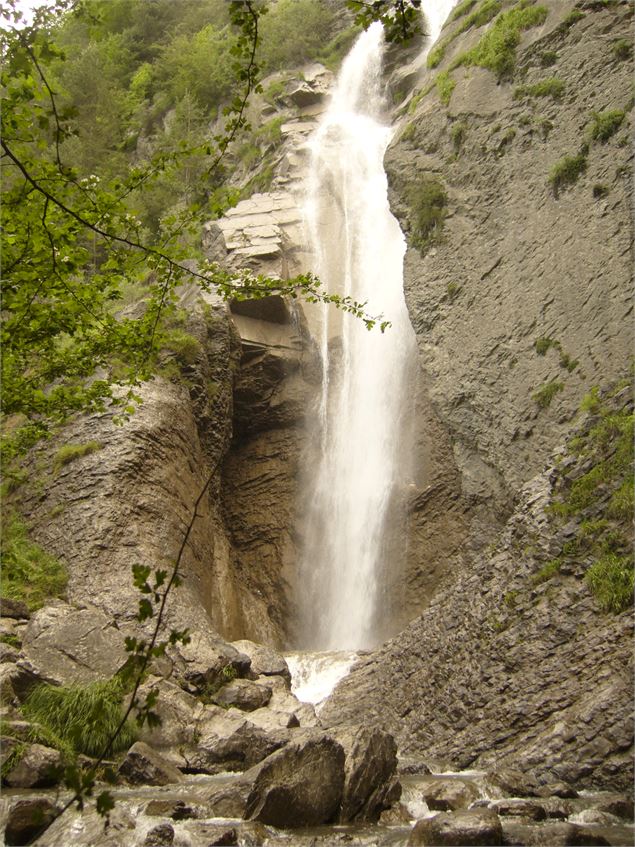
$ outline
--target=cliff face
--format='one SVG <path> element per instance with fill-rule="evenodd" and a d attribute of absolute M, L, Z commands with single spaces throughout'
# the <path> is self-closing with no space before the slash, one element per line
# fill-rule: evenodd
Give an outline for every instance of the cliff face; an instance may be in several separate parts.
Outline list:
<path fill-rule="evenodd" d="M 410 243 L 405 264 L 405 292 L 418 342 L 421 369 L 419 403 L 433 429 L 420 428 L 420 473 L 412 510 L 411 577 L 427 609 L 404 632 L 362 662 L 338 688 L 322 717 L 335 723 L 352 718 L 361 702 L 370 719 L 396 733 L 405 751 L 452 767 L 512 765 L 588 784 L 630 786 L 629 751 L 632 747 L 629 613 L 604 614 L 582 578 L 593 557 L 541 583 L 535 576 L 574 537 L 589 514 L 574 516 L 565 532 L 549 516 L 556 467 L 552 453 L 579 424 L 579 403 L 593 385 L 609 386 L 628 370 L 632 347 L 630 283 L 632 232 L 629 208 L 631 150 L 628 141 L 631 121 L 630 3 L 544 2 L 544 21 L 519 33 L 515 72 L 501 79 L 486 68 L 455 64 L 497 21 L 455 35 L 464 18 L 447 25 L 442 36 L 449 44 L 437 70 L 424 75 L 386 158 L 394 206 Z M 431 541 L 437 545 L 438 567 L 431 567 L 427 556 Z M 599 494 L 596 518 L 605 515 Z"/>

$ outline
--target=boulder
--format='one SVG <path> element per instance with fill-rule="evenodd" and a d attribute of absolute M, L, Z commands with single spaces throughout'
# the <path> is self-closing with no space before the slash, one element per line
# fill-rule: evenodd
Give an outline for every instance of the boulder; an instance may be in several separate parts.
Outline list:
<path fill-rule="evenodd" d="M 4 642 L 0 642 L 0 664 L 7 663 L 15 663 L 20 655 L 20 651 L 16 648 Z"/>
<path fill-rule="evenodd" d="M 172 824 L 165 822 L 154 827 L 147 832 L 145 839 L 143 843 L 143 847 L 170 847 L 174 842 L 175 833 Z"/>
<path fill-rule="evenodd" d="M 219 683 L 224 673 L 230 672 L 240 677 L 245 676 L 249 671 L 251 663 L 250 658 L 225 641 L 208 633 L 192 633 L 191 640 L 187 645 L 179 644 L 170 651 L 170 657 L 174 662 L 176 676 L 190 686 L 190 690 L 197 693 L 204 693 Z"/>
<path fill-rule="evenodd" d="M 345 756 L 345 780 L 340 813 L 340 822 L 365 821 L 376 822 L 382 812 L 398 800 L 401 795 L 401 787 L 395 778 L 395 772 L 397 764 L 396 743 L 393 737 L 379 729 L 360 726 L 358 727 L 344 727 L 331 733 L 344 750 Z"/>
<path fill-rule="evenodd" d="M 563 781 L 557 781 L 559 782 L 549 783 L 539 788 L 538 793 L 539 797 L 557 797 L 565 799 L 573 799 L 579 797 L 578 793 L 570 784 Z"/>
<path fill-rule="evenodd" d="M 482 847 L 495 847 L 503 844 L 503 833 L 500 819 L 496 813 L 488 809 L 480 809 L 451 813 L 439 813 L 429 818 L 419 820 L 411 832 L 407 843 L 409 847 Z"/>
<path fill-rule="evenodd" d="M 236 648 L 239 652 L 248 656 L 251 661 L 251 671 L 258 676 L 280 676 L 285 679 L 289 685 L 291 681 L 291 676 L 289 668 L 286 661 L 282 655 L 270 647 L 258 644 L 252 641 L 246 640 L 241 640 L 232 642 L 232 646 Z"/>
<path fill-rule="evenodd" d="M 161 724 L 157 728 L 143 727 L 140 739 L 157 749 L 164 750 L 168 748 L 176 749 L 193 745 L 198 726 L 206 714 L 206 707 L 194 696 L 186 692 L 174 682 L 156 677 L 150 677 L 139 690 L 139 699 L 143 701 L 152 688 L 158 690 L 158 698 L 153 710 L 160 718 Z"/>
<path fill-rule="evenodd" d="M 379 820 L 380 824 L 390 826 L 396 825 L 401 826 L 409 825 L 412 818 L 412 816 L 407 807 L 403 803 L 398 802 L 381 813 Z"/>
<path fill-rule="evenodd" d="M 7 598 L 2 598 L 0 601 L 0 616 L 20 620 L 30 618 L 30 613 L 27 606 L 23 601 Z"/>
<path fill-rule="evenodd" d="M 14 663 L 9 663 L 0 664 L 0 698 L 3 704 L 14 704 L 18 702 L 23 702 L 34 685 L 41 681 L 40 676 L 30 668 L 23 664 L 24 659 L 19 659 Z"/>
<path fill-rule="evenodd" d="M 46 798 L 29 798 L 16 801 L 10 808 L 4 831 L 6 845 L 27 845 L 41 831 L 51 824 L 59 810 L 52 801 Z"/>
<path fill-rule="evenodd" d="M 253 711 L 267 705 L 271 699 L 272 689 L 245 679 L 237 679 L 222 686 L 212 697 L 212 701 L 218 705 L 225 707 L 233 706 L 244 711 Z"/>
<path fill-rule="evenodd" d="M 543 823 L 539 825 L 521 824 L 515 821 L 503 822 L 504 840 L 506 844 L 521 844 L 525 847 L 543 847 L 547 844 L 551 847 L 568 847 L 572 845 L 607 845 L 605 838 L 582 827 L 563 822 L 553 823 Z"/>
<path fill-rule="evenodd" d="M 211 816 L 215 817 L 238 818 L 244 818 L 247 800 L 252 787 L 251 784 L 244 776 L 234 782 L 215 789 L 207 796 L 206 801 Z"/>
<path fill-rule="evenodd" d="M 537 796 L 539 792 L 539 785 L 537 779 L 533 774 L 510 769 L 501 769 L 487 775 L 487 780 L 488 784 L 508 796 L 518 797 Z"/>
<path fill-rule="evenodd" d="M 521 817 L 536 821 L 546 820 L 547 812 L 541 803 L 521 798 L 509 798 L 507 799 L 497 800 L 491 803 L 490 808 L 494 810 L 499 815 L 511 817 Z"/>
<path fill-rule="evenodd" d="M 398 763 L 398 771 L 399 775 L 409 776 L 412 775 L 428 775 L 432 773 L 429 766 L 422 762 L 403 760 Z"/>
<path fill-rule="evenodd" d="M 183 800 L 167 799 L 153 799 L 147 804 L 143 810 L 144 815 L 153 816 L 168 817 L 175 821 L 202 818 L 206 816 L 204 808 L 196 804 L 187 803 Z"/>
<path fill-rule="evenodd" d="M 136 784 L 163 785 L 180 782 L 183 778 L 181 772 L 156 751 L 144 742 L 136 742 L 128 751 L 124 760 L 119 769 L 119 773 L 130 783 Z"/>
<path fill-rule="evenodd" d="M 224 823 L 207 822 L 199 822 L 188 827 L 188 832 L 192 837 L 192 844 L 201 845 L 208 847 L 234 847 L 239 844 L 243 847 L 260 847 L 264 844 L 275 843 L 269 840 L 274 833 L 258 822 Z"/>
<path fill-rule="evenodd" d="M 271 676 L 264 679 L 258 680 L 256 684 L 265 685 L 273 691 L 268 705 L 271 710 L 295 716 L 299 723 L 304 729 L 318 726 L 319 722 L 312 704 L 301 702 L 287 687 L 286 681 L 281 676 Z"/>
<path fill-rule="evenodd" d="M 60 776 L 61 758 L 59 751 L 39 744 L 29 744 L 10 771 L 3 776 L 3 782 L 13 788 L 38 788 L 55 786 L 59 781 Z"/>
<path fill-rule="evenodd" d="M 282 729 L 275 733 L 268 733 L 253 724 L 239 712 L 235 710 L 226 711 L 219 709 L 199 725 L 199 736 L 195 749 L 186 751 L 187 770 L 205 773 L 216 773 L 224 771 L 241 771 L 250 768 L 284 745 L 289 738 Z"/>
<path fill-rule="evenodd" d="M 620 819 L 616 816 L 610 813 L 593 808 L 587 808 L 575 814 L 572 822 L 579 824 L 588 825 L 611 826 L 620 823 Z"/>
<path fill-rule="evenodd" d="M 53 605 L 46 606 L 34 613 L 24 633 L 22 648 L 25 658 L 18 660 L 18 666 L 52 684 L 84 684 L 97 680 L 110 678 L 125 664 L 127 657 L 124 647 L 124 640 L 111 618 L 97 608 L 76 608 L 61 601 Z"/>
<path fill-rule="evenodd" d="M 424 785 L 422 792 L 424 798 L 431 811 L 457 811 L 461 809 L 467 809 L 479 796 L 479 792 L 473 784 L 459 779 L 435 779 Z"/>
<path fill-rule="evenodd" d="M 284 729 L 294 728 L 300 726 L 299 720 L 296 714 L 292 712 L 283 712 L 264 707 L 249 713 L 249 721 L 266 732 L 275 732 Z"/>
<path fill-rule="evenodd" d="M 328 735 L 313 731 L 305 731 L 297 734 L 291 742 L 245 773 L 243 780 L 251 786 L 246 801 L 244 817 L 282 828 L 313 826 L 332 822 L 337 816 L 342 798 L 345 779 L 345 754 L 340 744 Z"/>
<path fill-rule="evenodd" d="M 544 808 L 547 818 L 565 820 L 569 817 L 572 812 L 572 804 L 558 797 L 548 797 L 540 800 L 540 805 Z"/>
<path fill-rule="evenodd" d="M 594 807 L 600 811 L 608 813 L 627 820 L 632 821 L 634 816 L 634 805 L 632 797 L 625 794 L 613 794 L 602 796 L 601 798 L 594 800 Z"/>

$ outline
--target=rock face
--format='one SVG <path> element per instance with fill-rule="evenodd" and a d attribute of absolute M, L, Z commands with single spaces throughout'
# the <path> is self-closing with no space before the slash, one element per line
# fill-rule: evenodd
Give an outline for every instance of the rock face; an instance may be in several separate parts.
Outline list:
<path fill-rule="evenodd" d="M 625 141 L 632 118 L 629 104 L 631 63 L 620 59 L 613 45 L 628 36 L 630 4 L 579 3 L 579 13 L 567 18 L 575 3 L 547 1 L 545 23 L 521 33 L 514 78 L 500 81 L 485 68 L 453 69 L 455 87 L 447 107 L 440 103 L 435 88 L 414 103 L 387 158 L 392 204 L 411 242 L 405 261 L 405 290 L 420 353 L 419 407 L 434 423 L 437 447 L 419 437 L 421 470 L 413 496 L 409 583 L 427 608 L 402 633 L 358 664 L 321 713 L 321 720 L 335 725 L 363 719 L 396 734 L 402 754 L 455 769 L 465 766 L 519 768 L 545 781 L 624 788 L 632 781 L 630 614 L 603 614 L 582 578 L 592 559 L 563 571 L 553 580 L 536 576 L 580 530 L 580 521 L 558 529 L 548 515 L 557 464 L 552 452 L 574 431 L 580 402 L 593 384 L 609 385 L 625 373 L 632 350 L 629 252 L 632 242 L 626 173 L 632 153 Z M 435 243 L 413 247 L 421 195 L 414 190 L 434 177 L 447 196 L 446 219 Z M 556 163 L 582 151 L 587 170 L 555 196 L 549 177 Z M 604 140 L 593 138 L 594 112 L 622 113 L 618 131 Z M 474 26 L 454 41 L 439 69 L 448 70 L 454 58 L 477 42 L 484 30 Z M 536 83 L 555 76 L 563 82 L 560 99 L 525 95 Z M 540 390 L 549 383 L 557 388 L 548 401 Z"/>

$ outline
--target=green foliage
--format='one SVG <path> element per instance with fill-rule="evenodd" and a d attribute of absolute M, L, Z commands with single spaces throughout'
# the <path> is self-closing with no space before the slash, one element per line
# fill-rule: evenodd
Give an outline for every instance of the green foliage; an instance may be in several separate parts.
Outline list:
<path fill-rule="evenodd" d="M 632 523 L 634 499 L 633 455 L 634 417 L 629 398 L 622 399 L 619 385 L 611 391 L 602 392 L 596 385 L 583 400 L 580 408 L 592 416 L 577 436 L 568 442 L 569 453 L 577 459 L 577 474 L 568 466 L 567 477 L 556 480 L 556 493 L 550 512 L 564 521 L 581 520 L 578 536 L 562 547 L 561 556 L 590 564 L 585 575 L 586 583 L 597 598 L 601 611 L 618 613 L 632 603 L 633 575 Z"/>
<path fill-rule="evenodd" d="M 545 51 L 541 54 L 540 61 L 541 67 L 545 68 L 550 67 L 557 63 L 559 56 L 555 51 Z"/>
<path fill-rule="evenodd" d="M 121 680 L 115 679 L 68 687 L 61 686 L 39 685 L 32 690 L 22 708 L 24 714 L 29 720 L 34 721 L 59 738 L 75 752 L 93 756 L 100 755 L 121 721 L 124 690 Z M 133 725 L 125 724 L 117 738 L 112 753 L 126 749 L 136 740 Z"/>
<path fill-rule="evenodd" d="M 587 165 L 587 156 L 583 152 L 575 156 L 566 156 L 555 164 L 552 168 L 549 175 L 549 182 L 556 196 L 563 189 L 576 183 L 579 177 L 586 171 Z"/>
<path fill-rule="evenodd" d="M 634 576 L 632 557 L 627 555 L 621 556 L 610 553 L 598 559 L 588 570 L 585 575 L 585 580 L 596 598 L 601 609 L 606 612 L 618 613 L 627 609 L 633 602 Z"/>
<path fill-rule="evenodd" d="M 64 466 L 80 458 L 103 449 L 103 444 L 97 441 L 91 441 L 83 444 L 67 444 L 60 448 L 55 454 L 53 461 L 54 470 L 58 471 Z"/>
<path fill-rule="evenodd" d="M 594 199 L 601 199 L 608 196 L 610 192 L 609 186 L 603 183 L 596 183 L 593 187 L 592 192 Z"/>
<path fill-rule="evenodd" d="M 415 95 L 412 99 L 408 107 L 408 113 L 413 114 L 419 104 L 430 92 L 435 86 L 435 82 L 431 80 L 431 82 Z"/>
<path fill-rule="evenodd" d="M 585 14 L 580 9 L 574 8 L 565 18 L 561 24 L 560 23 L 560 28 L 564 31 L 568 30 L 572 26 L 577 22 L 585 17 Z"/>
<path fill-rule="evenodd" d="M 438 74 L 435 81 L 438 94 L 442 103 L 447 106 L 450 101 L 452 93 L 456 85 L 456 83 L 447 71 L 443 71 Z"/>
<path fill-rule="evenodd" d="M 468 124 L 462 121 L 460 121 L 453 124 L 450 131 L 451 138 L 454 148 L 456 154 L 458 154 L 462 147 L 468 130 Z"/>
<path fill-rule="evenodd" d="M 366 29 L 373 22 L 380 21 L 384 28 L 385 37 L 388 42 L 404 42 L 421 32 L 421 16 L 420 12 L 421 0 L 375 0 L 371 3 L 365 3 L 358 0 L 346 0 L 346 5 L 355 15 L 355 24 Z"/>
<path fill-rule="evenodd" d="M 611 46 L 611 52 L 614 58 L 618 61 L 622 61 L 630 58 L 632 51 L 632 43 L 626 39 L 617 39 Z"/>
<path fill-rule="evenodd" d="M 554 558 L 545 564 L 532 578 L 533 583 L 537 585 L 546 582 L 555 576 L 559 571 L 562 565 L 562 562 L 560 558 Z"/>
<path fill-rule="evenodd" d="M 520 42 L 523 31 L 543 23 L 548 15 L 547 7 L 532 5 L 533 0 L 526 2 L 521 1 L 517 6 L 500 13 L 489 30 L 481 38 L 477 45 L 471 50 L 463 54 L 453 62 L 453 67 L 461 65 L 485 67 L 495 73 L 499 80 L 512 76 L 515 68 L 516 49 Z"/>
<path fill-rule="evenodd" d="M 592 112 L 592 123 L 590 129 L 590 138 L 604 143 L 610 139 L 620 128 L 625 118 L 625 112 L 622 110 L 609 110 L 602 112 Z"/>
<path fill-rule="evenodd" d="M 523 85 L 519 86 L 514 89 L 514 99 L 519 99 L 529 97 L 549 97 L 555 100 L 560 100 L 566 86 L 562 80 L 556 77 L 552 77 L 531 85 Z"/>
<path fill-rule="evenodd" d="M 453 10 L 450 15 L 449 21 L 454 21 L 468 13 L 476 4 L 477 0 L 462 0 Z"/>
<path fill-rule="evenodd" d="M 22 642 L 19 637 L 10 633 L 0 635 L 0 643 L 4 643 L 8 645 L 17 649 L 20 649 L 22 645 Z"/>
<path fill-rule="evenodd" d="M 25 602 L 31 611 L 41 607 L 46 601 L 55 597 L 63 597 L 68 579 L 66 568 L 60 561 L 44 551 L 39 545 L 29 539 L 26 525 L 15 511 L 4 510 L 1 532 L 2 542 L 2 573 L 1 596 Z"/>
<path fill-rule="evenodd" d="M 316 59 L 320 52 L 334 35 L 336 20 L 335 11 L 326 4 L 313 0 L 277 0 L 262 19 L 260 27 L 261 39 L 259 59 L 265 72 L 271 72 L 286 67 L 302 64 Z"/>
<path fill-rule="evenodd" d="M 556 380 L 551 380 L 546 383 L 535 392 L 532 394 L 532 398 L 540 408 L 548 408 L 556 394 L 564 390 L 564 384 Z"/>
<path fill-rule="evenodd" d="M 13 769 L 18 765 L 25 754 L 28 746 L 22 742 L 16 744 L 3 762 L 0 771 L 0 776 L 3 782 Z"/>
<path fill-rule="evenodd" d="M 557 343 L 552 339 L 548 337 L 540 337 L 534 342 L 534 346 L 537 354 L 541 356 L 545 355 L 549 349 Z"/>
<path fill-rule="evenodd" d="M 321 49 L 316 58 L 320 62 L 332 71 L 336 71 L 339 67 L 344 57 L 350 50 L 355 39 L 359 36 L 360 30 L 358 26 L 354 24 L 345 29 L 337 32 L 329 42 Z"/>
<path fill-rule="evenodd" d="M 438 66 L 442 60 L 449 45 L 461 34 L 465 32 L 474 26 L 479 27 L 484 25 L 494 18 L 502 9 L 502 0 L 482 0 L 481 4 L 477 9 L 467 16 L 451 34 L 438 42 L 429 53 L 427 59 L 427 67 L 434 68 Z M 454 14 L 451 19 L 455 20 L 462 16 L 461 14 Z M 455 9 L 455 13 L 460 9 L 460 6 Z M 469 8 L 472 8 L 473 2 Z"/>
<path fill-rule="evenodd" d="M 180 363 L 184 365 L 191 365 L 195 363 L 202 353 L 202 346 L 199 340 L 194 336 L 180 328 L 174 328 L 164 332 L 161 337 L 161 349 L 162 353 L 168 352 L 173 354 Z"/>
<path fill-rule="evenodd" d="M 447 194 L 441 182 L 435 176 L 425 176 L 411 186 L 408 193 L 410 212 L 409 218 L 411 226 L 411 243 L 423 253 L 439 240 L 447 212 Z"/>

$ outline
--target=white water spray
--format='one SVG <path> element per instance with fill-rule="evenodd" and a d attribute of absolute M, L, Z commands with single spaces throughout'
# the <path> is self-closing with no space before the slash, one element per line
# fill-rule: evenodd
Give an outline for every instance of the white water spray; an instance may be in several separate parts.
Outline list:
<path fill-rule="evenodd" d="M 315 260 L 314 267 L 326 290 L 365 303 L 373 314 L 381 313 L 392 325 L 383 335 L 377 328 L 369 332 L 360 320 L 329 307 L 321 308 L 319 337 L 323 367 L 321 395 L 314 427 L 317 457 L 310 472 L 304 548 L 299 577 L 300 642 L 303 648 L 326 650 L 354 650 L 374 646 L 386 633 L 387 604 L 384 592 L 389 570 L 398 574 L 405 551 L 403 540 L 396 538 L 405 514 L 403 495 L 408 476 L 407 462 L 412 452 L 408 437 L 412 401 L 408 371 L 417 353 L 403 294 L 404 237 L 389 208 L 383 158 L 392 130 L 383 123 L 382 73 L 383 27 L 377 22 L 361 35 L 344 62 L 329 107 L 310 143 L 311 159 L 306 217 Z M 437 0 L 427 21 L 427 48 L 434 42 L 453 0 Z"/>

